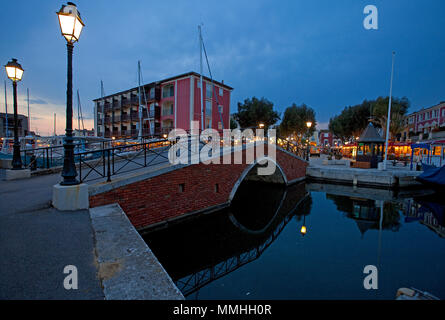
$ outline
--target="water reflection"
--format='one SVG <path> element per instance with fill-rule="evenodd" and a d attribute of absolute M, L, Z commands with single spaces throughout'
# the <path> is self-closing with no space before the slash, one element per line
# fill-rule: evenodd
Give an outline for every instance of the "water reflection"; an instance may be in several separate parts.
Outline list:
<path fill-rule="evenodd" d="M 239 188 L 233 200 L 231 207 L 198 220 L 187 221 L 163 231 L 154 232 L 145 236 L 145 240 L 161 262 L 181 291 L 186 296 L 190 295 L 211 282 L 222 277 L 246 264 L 259 258 L 262 254 L 277 238 L 294 215 L 300 217 L 309 214 L 311 210 L 311 203 L 310 196 L 303 183 L 294 185 L 288 188 L 278 185 L 253 182 L 243 182 Z M 172 238 L 181 240 L 172 242 Z"/>
<path fill-rule="evenodd" d="M 445 202 L 428 190 L 413 190 L 405 192 L 321 184 L 299 184 L 286 188 L 277 185 L 243 182 L 237 192 L 230 208 L 191 220 L 149 234 L 143 237 L 187 299 L 208 298 L 239 299 L 246 288 L 255 288 L 256 294 L 248 297 L 259 299 L 287 298 L 342 299 L 392 299 L 397 289 L 403 286 L 416 286 L 440 296 L 444 295 L 445 277 L 438 276 L 437 272 L 445 267 L 445 242 L 434 234 L 444 237 Z M 382 272 L 383 279 L 379 290 L 373 293 L 363 289 L 362 266 L 375 263 Z M 259 280 L 259 274 L 268 274 Z"/>
<path fill-rule="evenodd" d="M 445 203 L 443 198 L 429 190 L 412 190 L 410 194 L 399 195 L 390 190 L 385 190 L 365 188 L 355 188 L 344 186 L 312 184 L 308 184 L 306 188 L 310 191 L 320 191 L 322 190 L 326 192 L 326 198 L 333 201 L 338 211 L 345 213 L 347 217 L 355 221 L 362 236 L 370 229 L 380 229 L 389 230 L 395 232 L 399 231 L 402 217 L 404 217 L 404 222 L 418 222 L 426 226 L 441 237 L 445 237 Z M 379 219 L 383 211 L 383 218 L 380 226 Z"/>

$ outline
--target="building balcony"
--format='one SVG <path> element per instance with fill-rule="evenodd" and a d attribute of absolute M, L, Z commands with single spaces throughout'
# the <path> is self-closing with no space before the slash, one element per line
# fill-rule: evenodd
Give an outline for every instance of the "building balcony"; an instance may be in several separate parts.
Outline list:
<path fill-rule="evenodd" d="M 131 130 L 125 129 L 126 130 L 121 130 L 121 136 L 123 137 L 127 137 L 131 136 Z"/>
<path fill-rule="evenodd" d="M 113 120 L 113 122 L 120 122 L 121 120 L 121 116 L 119 115 L 114 115 Z"/>
<path fill-rule="evenodd" d="M 128 114 L 122 114 L 121 116 L 121 120 L 122 122 L 126 121 L 130 121 L 130 115 Z"/>
<path fill-rule="evenodd" d="M 97 123 L 98 125 L 102 125 L 103 124 L 103 120 L 101 119 L 97 119 Z"/>
<path fill-rule="evenodd" d="M 111 112 L 112 108 L 110 104 L 105 104 L 104 108 L 104 112 L 107 113 L 107 112 Z"/>
<path fill-rule="evenodd" d="M 111 117 L 110 116 L 106 116 L 104 119 L 105 123 L 108 124 L 111 122 Z"/>
<path fill-rule="evenodd" d="M 119 110 L 121 108 L 121 104 L 117 101 L 113 101 L 112 108 L 114 110 Z"/>

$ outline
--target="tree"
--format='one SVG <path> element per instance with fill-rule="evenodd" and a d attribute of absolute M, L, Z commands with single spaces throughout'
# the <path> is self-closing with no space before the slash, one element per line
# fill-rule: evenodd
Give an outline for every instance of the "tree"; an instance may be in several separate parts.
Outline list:
<path fill-rule="evenodd" d="M 338 115 L 330 119 L 329 124 L 329 130 L 335 135 L 340 138 L 344 140 L 348 140 L 354 137 L 358 137 L 368 124 L 371 112 L 371 102 L 366 100 L 365 99 L 362 103 L 354 106 L 345 107 L 342 112 Z"/>
<path fill-rule="evenodd" d="M 403 131 L 403 117 L 406 113 L 410 105 L 409 100 L 405 97 L 401 98 L 397 98 L 393 97 L 391 105 L 391 114 L 390 133 L 392 137 L 395 137 Z M 372 112 L 374 117 L 373 121 L 382 127 L 384 131 L 384 135 L 386 135 L 387 117 L 389 101 L 389 97 L 378 97 L 372 104 Z"/>
<path fill-rule="evenodd" d="M 377 99 L 368 101 L 369 100 L 364 100 L 361 104 L 345 107 L 341 113 L 330 119 L 329 124 L 329 129 L 332 133 L 341 138 L 347 140 L 359 136 L 371 120 L 376 127 L 381 127 L 386 132 L 387 114 L 389 97 L 378 97 Z M 404 130 L 403 117 L 406 113 L 409 106 L 409 100 L 405 97 L 401 98 L 392 98 L 390 133 L 394 138 Z"/>
<path fill-rule="evenodd" d="M 251 99 L 245 99 L 243 103 L 238 102 L 238 112 L 233 115 L 235 120 L 238 122 L 241 128 L 256 127 L 261 123 L 264 123 L 266 129 L 271 126 L 275 124 L 280 118 L 279 112 L 274 111 L 273 107 L 273 103 L 264 98 L 258 99 L 254 97 Z"/>
<path fill-rule="evenodd" d="M 234 120 L 232 116 L 230 118 L 230 129 L 234 129 L 238 128 L 238 123 Z"/>
<path fill-rule="evenodd" d="M 290 107 L 286 108 L 284 113 L 282 123 L 281 121 L 279 133 L 283 136 L 293 135 L 297 136 L 302 137 L 308 132 L 306 122 L 311 121 L 312 125 L 309 130 L 311 136 L 315 130 L 316 125 L 315 114 L 314 110 L 303 103 L 302 105 L 298 106 L 294 103 Z"/>

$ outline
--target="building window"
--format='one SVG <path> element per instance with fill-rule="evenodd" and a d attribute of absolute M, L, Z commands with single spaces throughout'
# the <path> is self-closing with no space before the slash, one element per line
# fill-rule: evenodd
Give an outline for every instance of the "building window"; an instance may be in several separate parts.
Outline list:
<path fill-rule="evenodd" d="M 208 99 L 212 99 L 213 95 L 213 85 L 208 83 L 206 85 L 206 98 Z"/>
<path fill-rule="evenodd" d="M 155 97 L 155 88 L 153 87 L 154 88 L 150 88 L 149 94 L 150 100 L 154 99 Z"/>
<path fill-rule="evenodd" d="M 212 101 L 206 101 L 205 104 L 206 105 L 205 112 L 206 116 L 210 116 L 211 118 L 212 114 Z"/>
<path fill-rule="evenodd" d="M 173 97 L 174 95 L 174 85 L 170 85 L 163 87 L 163 98 Z"/>
<path fill-rule="evenodd" d="M 219 95 L 222 96 L 223 96 L 223 88 L 219 88 Z"/>
<path fill-rule="evenodd" d="M 222 127 L 222 123 L 220 122 L 218 122 L 218 130 L 222 130 L 223 128 Z"/>
<path fill-rule="evenodd" d="M 168 104 L 164 104 L 162 108 L 162 116 L 166 116 L 173 115 L 174 106 L 173 103 L 166 103 Z"/>

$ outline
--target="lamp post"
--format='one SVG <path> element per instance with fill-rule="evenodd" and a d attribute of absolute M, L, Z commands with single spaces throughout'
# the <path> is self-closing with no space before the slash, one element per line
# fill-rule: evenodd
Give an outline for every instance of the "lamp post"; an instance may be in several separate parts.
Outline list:
<path fill-rule="evenodd" d="M 17 103 L 17 82 L 21 81 L 24 71 L 20 64 L 17 61 L 17 59 L 12 58 L 12 60 L 8 62 L 5 66 L 6 71 L 8 78 L 12 81 L 13 85 L 13 92 L 14 124 L 14 138 L 13 151 L 12 170 L 18 170 L 22 169 L 22 165 L 20 153 L 20 146 L 18 136 L 18 126 Z"/>
<path fill-rule="evenodd" d="M 309 132 L 312 125 L 312 122 L 311 121 L 307 121 L 306 123 L 307 129 L 308 127 L 307 134 L 307 149 L 306 160 L 309 161 Z"/>
<path fill-rule="evenodd" d="M 72 119 L 73 115 L 72 104 L 72 58 L 74 43 L 78 41 L 84 24 L 80 18 L 80 14 L 75 4 L 69 1 L 66 5 L 62 5 L 61 9 L 57 13 L 61 31 L 67 42 L 67 89 L 66 112 L 66 133 L 64 141 L 64 161 L 62 173 L 63 181 L 59 184 L 64 185 L 76 185 L 80 183 L 76 178 L 77 174 L 74 159 L 74 148 L 72 126 Z"/>

